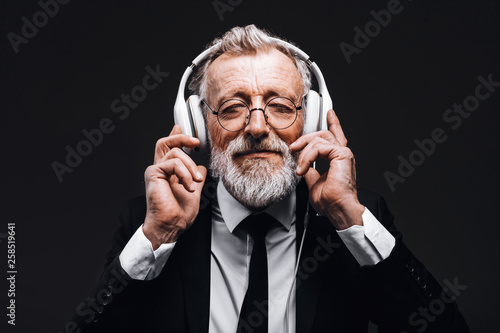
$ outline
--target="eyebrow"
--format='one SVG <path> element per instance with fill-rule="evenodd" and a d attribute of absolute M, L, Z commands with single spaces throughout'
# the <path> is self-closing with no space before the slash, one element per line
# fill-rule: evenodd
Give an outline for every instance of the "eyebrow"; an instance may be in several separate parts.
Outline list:
<path fill-rule="evenodd" d="M 250 99 L 251 94 L 249 94 L 242 90 L 237 90 L 237 91 L 229 93 L 227 93 L 223 95 L 219 98 L 217 100 L 218 105 L 216 106 L 218 107 L 224 102 L 230 99 L 238 98 L 248 103 Z M 268 100 L 273 97 L 285 97 L 289 98 L 295 103 L 299 102 L 297 101 L 295 96 L 290 96 L 287 94 L 278 93 L 276 90 L 269 90 L 264 93 L 264 100 Z"/>
<path fill-rule="evenodd" d="M 225 94 L 218 99 L 219 105 L 223 102 L 230 99 L 234 98 L 238 98 L 242 99 L 246 101 L 249 99 L 250 95 L 241 90 L 238 90 L 238 91 Z"/>

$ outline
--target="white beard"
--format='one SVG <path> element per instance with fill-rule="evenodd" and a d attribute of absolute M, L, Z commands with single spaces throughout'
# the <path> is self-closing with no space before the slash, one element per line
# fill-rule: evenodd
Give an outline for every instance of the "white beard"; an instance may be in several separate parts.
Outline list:
<path fill-rule="evenodd" d="M 301 177 L 297 176 L 295 171 L 299 154 L 292 154 L 288 146 L 276 134 L 272 133 L 263 139 L 255 139 L 241 135 L 230 142 L 226 150 L 211 145 L 211 154 L 210 169 L 213 176 L 221 180 L 230 194 L 246 207 L 253 210 L 260 210 L 284 198 L 294 190 Z M 252 150 L 275 150 L 281 153 L 282 161 L 275 163 L 263 158 L 250 158 L 245 160 L 241 166 L 235 163 L 234 158 L 237 153 Z"/>

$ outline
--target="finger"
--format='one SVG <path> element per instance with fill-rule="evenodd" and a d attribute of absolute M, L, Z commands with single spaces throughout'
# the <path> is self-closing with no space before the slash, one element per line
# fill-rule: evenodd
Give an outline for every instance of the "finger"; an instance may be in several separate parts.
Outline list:
<path fill-rule="evenodd" d="M 200 182 L 195 182 L 194 184 L 195 188 L 195 192 L 200 193 L 202 190 L 207 177 L 207 169 L 203 166 L 199 165 L 201 166 L 197 166 L 197 171 L 202 177 L 202 178 Z"/>
<path fill-rule="evenodd" d="M 330 161 L 334 159 L 339 159 L 346 158 L 352 155 L 349 149 L 350 148 L 334 145 L 329 142 L 325 140 L 317 140 L 304 148 L 299 157 L 297 169 L 297 175 L 301 176 L 305 174 L 308 170 L 311 163 L 315 161 L 318 157 L 324 158 Z"/>
<path fill-rule="evenodd" d="M 176 147 L 179 148 L 187 147 L 188 148 L 193 148 L 198 146 L 200 142 L 199 139 L 191 137 L 181 133 L 177 133 L 176 127 L 174 128 L 169 136 L 160 139 L 156 142 L 154 162 L 155 163 L 159 162 L 165 154 L 167 154 L 171 149 Z M 180 131 L 180 126 L 177 127 Z"/>
<path fill-rule="evenodd" d="M 168 181 L 171 187 L 176 186 L 174 185 L 179 185 L 180 181 L 178 177 L 174 174 L 175 175 L 171 175 L 168 177 Z"/>
<path fill-rule="evenodd" d="M 196 188 L 195 183 L 189 171 L 182 161 L 177 158 L 173 158 L 154 165 L 157 168 L 158 172 L 156 176 L 160 178 L 168 178 L 174 174 L 179 180 L 179 181 L 186 190 L 190 192 L 194 192 Z"/>
<path fill-rule="evenodd" d="M 304 177 L 306 181 L 306 183 L 309 189 L 315 184 L 320 177 L 320 175 L 318 171 L 313 168 L 309 168 L 309 169 L 305 175 Z"/>
<path fill-rule="evenodd" d="M 323 157 L 324 156 L 329 154 L 334 145 L 327 141 L 321 138 L 317 138 L 312 142 L 308 143 L 304 148 L 300 154 L 297 164 L 297 175 L 301 176 L 305 174 L 308 170 L 311 164 L 323 153 Z"/>
<path fill-rule="evenodd" d="M 203 166 L 197 166 L 197 172 L 199 172 L 202 176 L 202 180 L 199 182 L 194 182 L 193 185 L 194 189 L 195 190 L 190 193 L 195 193 L 199 195 L 201 195 L 201 193 L 207 177 L 207 169 Z M 168 180 L 170 184 L 172 191 L 175 193 L 180 190 L 184 191 L 185 187 L 184 188 L 184 184 L 176 175 L 172 175 Z"/>
<path fill-rule="evenodd" d="M 158 162 L 159 163 L 160 163 L 167 160 L 177 158 L 181 160 L 187 168 L 191 174 L 192 178 L 196 181 L 199 182 L 203 180 L 203 175 L 199 172 L 195 163 L 185 152 L 178 148 L 173 148 L 161 158 Z"/>
<path fill-rule="evenodd" d="M 340 145 L 340 144 L 335 137 L 334 134 L 329 131 L 325 130 L 321 131 L 307 134 L 300 137 L 294 142 L 290 145 L 290 150 L 291 148 L 292 152 L 299 151 L 305 147 L 308 144 L 313 141 L 317 138 L 325 139 L 333 144 Z"/>
<path fill-rule="evenodd" d="M 336 139 L 339 143 L 342 146 L 346 147 L 347 145 L 347 140 L 341 127 L 340 122 L 338 118 L 333 109 L 332 109 L 328 111 L 327 116 L 327 122 L 329 131 L 334 134 L 334 135 Z"/>

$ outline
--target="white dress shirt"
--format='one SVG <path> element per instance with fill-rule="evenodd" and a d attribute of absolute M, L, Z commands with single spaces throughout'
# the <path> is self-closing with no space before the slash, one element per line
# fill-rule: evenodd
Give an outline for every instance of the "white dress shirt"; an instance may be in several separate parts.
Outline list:
<path fill-rule="evenodd" d="M 211 244 L 211 283 L 209 332 L 235 332 L 238 323 L 239 313 L 248 285 L 248 273 L 253 244 L 253 239 L 240 228 L 236 228 L 239 223 L 252 213 L 227 192 L 220 181 L 217 188 L 217 199 L 213 204 Z M 289 292 L 292 287 L 296 262 L 296 225 L 295 216 L 296 200 L 295 191 L 288 197 L 268 207 L 265 211 L 277 220 L 266 235 L 266 246 L 268 254 L 269 302 L 269 332 L 285 332 L 285 321 L 288 302 L 288 321 L 289 333 L 295 333 L 295 291 L 287 302 Z M 388 257 L 395 244 L 395 239 L 366 208 L 362 216 L 363 226 L 355 226 L 336 232 L 360 265 L 373 265 Z M 162 244 L 155 252 L 140 226 L 119 255 L 121 265 L 130 277 L 140 280 L 148 280 L 158 277 L 176 243 Z"/>

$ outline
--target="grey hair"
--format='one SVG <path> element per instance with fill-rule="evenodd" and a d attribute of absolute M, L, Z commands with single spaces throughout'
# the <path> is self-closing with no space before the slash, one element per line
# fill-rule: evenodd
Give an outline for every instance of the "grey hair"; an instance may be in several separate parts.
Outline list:
<path fill-rule="evenodd" d="M 201 100 L 206 100 L 207 95 L 207 76 L 208 68 L 216 58 L 225 53 L 232 55 L 240 55 L 253 54 L 260 50 L 266 51 L 273 48 L 280 51 L 293 60 L 302 79 L 303 87 L 303 94 L 307 95 L 311 87 L 311 73 L 306 63 L 288 47 L 270 38 L 273 37 L 285 41 L 285 40 L 272 35 L 268 32 L 258 28 L 254 24 L 243 27 L 235 27 L 228 31 L 221 37 L 214 40 L 208 45 L 207 49 L 218 44 L 218 46 L 208 55 L 203 63 L 199 65 L 198 69 L 194 74 L 189 86 L 190 93 L 199 95 Z"/>

